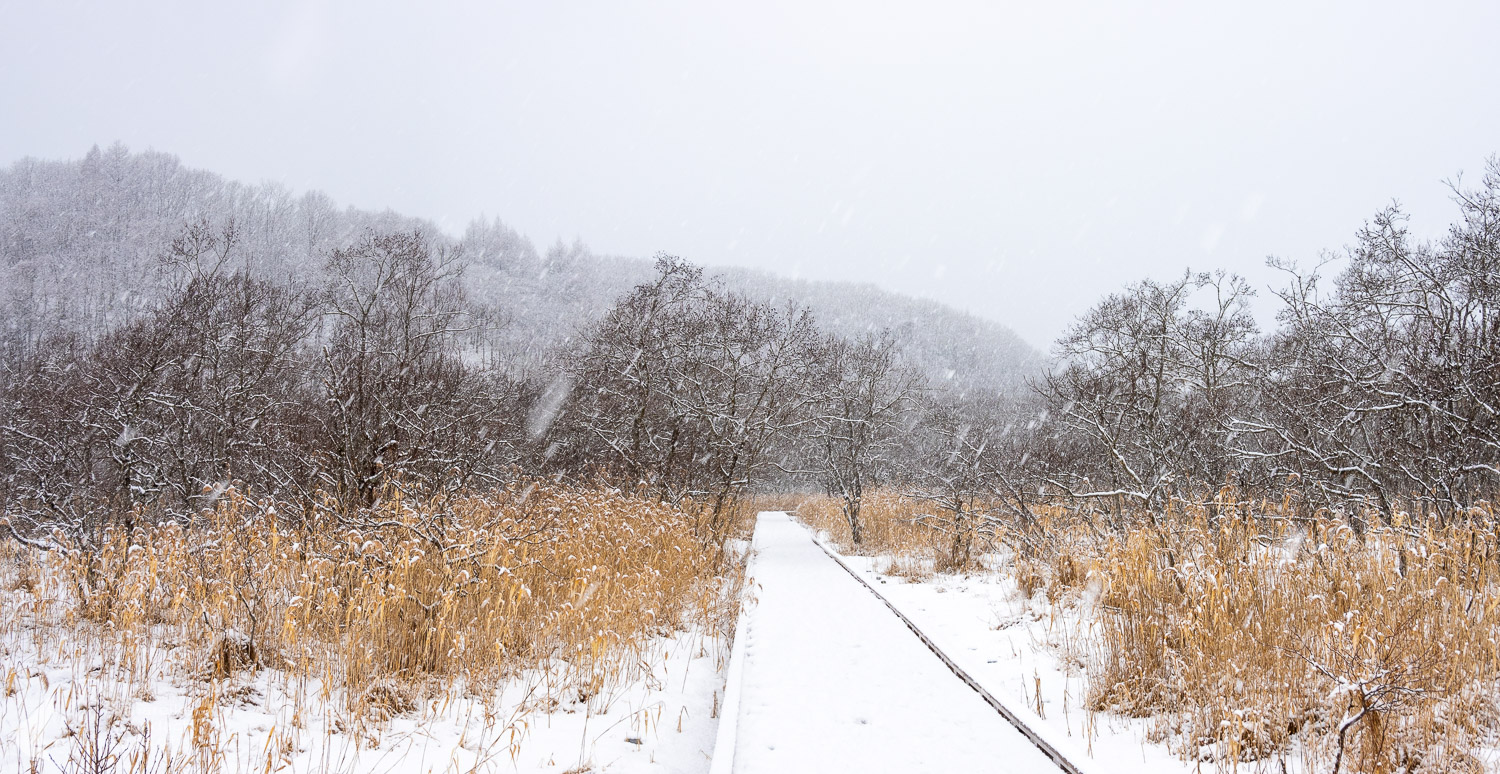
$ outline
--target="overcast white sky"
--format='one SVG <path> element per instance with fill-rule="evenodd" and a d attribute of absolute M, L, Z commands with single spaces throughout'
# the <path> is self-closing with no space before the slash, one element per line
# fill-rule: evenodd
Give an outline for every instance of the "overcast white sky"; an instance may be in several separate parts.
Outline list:
<path fill-rule="evenodd" d="M 540 244 L 581 238 L 601 253 L 647 256 L 662 249 L 701 263 L 753 266 L 804 277 L 858 279 L 946 301 L 1006 324 L 1043 349 L 1077 313 L 1130 280 L 1216 266 L 1239 271 L 1263 286 L 1273 278 L 1261 265 L 1269 254 L 1314 261 L 1320 249 L 1344 246 L 1361 223 L 1394 197 L 1408 207 L 1418 233 L 1439 234 L 1453 210 L 1442 182 L 1462 171 L 1477 180 L 1487 156 L 1500 152 L 1500 2 L 863 3 L 410 3 L 27 3 L 0 2 L 0 164 L 26 156 L 72 158 L 113 141 L 165 151 L 233 178 L 323 189 L 344 203 L 431 217 L 455 232 L 479 214 L 498 216 Z"/>

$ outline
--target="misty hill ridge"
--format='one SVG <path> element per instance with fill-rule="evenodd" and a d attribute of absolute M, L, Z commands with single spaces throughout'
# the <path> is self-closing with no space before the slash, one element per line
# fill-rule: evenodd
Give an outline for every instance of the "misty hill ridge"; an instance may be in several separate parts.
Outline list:
<path fill-rule="evenodd" d="M 239 259 L 258 277 L 295 280 L 319 272 L 329 251 L 348 245 L 365 230 L 422 230 L 442 247 L 459 250 L 467 263 L 464 281 L 474 299 L 497 310 L 504 321 L 495 344 L 522 368 L 546 367 L 546 355 L 603 315 L 620 295 L 652 275 L 651 260 L 594 255 L 582 242 L 556 244 L 543 253 L 525 236 L 495 219 L 474 221 L 459 240 L 447 236 L 430 221 L 398 214 L 337 207 L 331 198 L 317 190 L 296 196 L 278 183 L 247 185 L 183 165 L 174 155 L 150 151 L 135 154 L 118 144 L 75 161 L 20 160 L 0 173 L 0 314 L 11 331 L 33 335 L 49 328 L 99 332 L 154 304 L 165 277 L 158 258 L 185 224 L 203 218 L 219 224 L 233 218 L 240 231 Z M 911 360 L 938 379 L 995 389 L 1015 388 L 1044 364 L 1043 357 L 1006 327 L 935 302 L 891 293 L 868 283 L 792 280 L 753 269 L 711 269 L 730 288 L 761 299 L 798 302 L 809 306 L 825 329 L 847 335 L 890 328 L 902 341 Z"/>

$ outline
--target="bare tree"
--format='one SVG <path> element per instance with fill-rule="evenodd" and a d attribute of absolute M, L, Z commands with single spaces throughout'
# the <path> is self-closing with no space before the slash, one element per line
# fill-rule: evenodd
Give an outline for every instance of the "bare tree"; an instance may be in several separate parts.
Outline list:
<path fill-rule="evenodd" d="M 167 329 L 183 357 L 161 386 L 164 398 L 156 403 L 163 413 L 162 480 L 172 502 L 185 509 L 208 504 L 234 482 L 247 492 L 279 493 L 308 483 L 310 468 L 294 449 L 302 440 L 309 401 L 306 342 L 313 326 L 316 300 L 312 293 L 254 278 L 237 258 L 238 232 L 233 222 L 215 233 L 203 222 L 190 227 L 174 242 L 167 261 L 183 266 L 185 279 L 171 303 L 154 316 L 152 325 Z"/>
<path fill-rule="evenodd" d="M 458 279 L 463 268 L 456 253 L 434 249 L 420 232 L 368 234 L 351 248 L 334 251 L 328 262 L 329 286 L 325 292 L 326 336 L 322 349 L 321 376 L 324 398 L 320 414 L 321 481 L 351 506 L 368 506 L 389 486 L 413 485 L 437 494 L 496 479 L 498 464 L 485 459 L 495 455 L 497 442 L 519 426 L 518 413 L 496 398 L 515 397 L 514 386 L 492 379 L 464 362 L 456 346 L 457 338 L 474 324 Z"/>
<path fill-rule="evenodd" d="M 1249 287 L 1234 275 L 1187 273 L 1170 283 L 1146 280 L 1110 297 L 1083 315 L 1055 347 L 1064 365 L 1046 376 L 1039 388 L 1048 401 L 1050 412 L 1079 442 L 1073 470 L 1059 470 L 1051 483 L 1074 497 L 1126 499 L 1151 508 L 1160 508 L 1175 489 L 1185 490 L 1195 483 L 1217 487 L 1233 469 L 1233 461 L 1224 451 L 1231 415 L 1248 389 L 1246 354 L 1253 345 L 1256 329 L 1248 310 Z M 1194 308 L 1195 299 L 1212 294 L 1207 304 Z"/>
<path fill-rule="evenodd" d="M 1323 294 L 1318 269 L 1304 273 L 1287 263 L 1275 263 L 1289 273 L 1292 285 L 1280 294 L 1285 303 L 1282 328 L 1272 340 L 1258 373 L 1264 390 L 1258 409 L 1235 422 L 1244 439 L 1238 451 L 1280 474 L 1293 474 L 1329 499 L 1370 498 L 1387 517 L 1403 498 L 1428 503 L 1444 518 L 1500 486 L 1500 162 L 1492 161 L 1482 189 L 1472 191 L 1453 186 L 1462 217 L 1438 244 L 1413 244 L 1399 209 L 1387 209 L 1362 230 L 1331 293 Z"/>
<path fill-rule="evenodd" d="M 806 421 L 812 350 L 819 338 L 810 313 L 796 307 L 779 308 L 725 292 L 702 276 L 702 270 L 675 257 L 659 257 L 657 277 L 621 300 L 571 360 L 572 398 L 548 438 L 562 448 L 555 462 L 578 473 L 592 467 L 631 486 L 644 485 L 670 501 L 696 500 L 707 504 L 707 530 L 722 534 L 732 503 L 768 465 L 766 453 L 781 436 Z"/>
<path fill-rule="evenodd" d="M 925 519 L 926 524 L 949 535 L 950 547 L 946 564 L 955 570 L 967 567 L 973 558 L 976 546 L 985 546 L 992 541 L 1000 524 L 991 511 L 1001 465 L 997 457 L 1001 450 L 993 442 L 1006 428 L 995 398 L 984 399 L 971 396 L 948 395 L 931 397 L 924 402 L 918 427 L 913 435 L 916 447 L 908 452 L 915 458 L 915 465 L 907 473 L 904 488 L 909 496 L 932 503 L 940 510 Z"/>
<path fill-rule="evenodd" d="M 36 525 L 59 527 L 80 544 L 91 545 L 108 521 L 121 518 L 127 528 L 143 507 L 186 518 L 233 483 L 266 493 L 279 491 L 298 467 L 295 447 L 304 371 L 299 349 L 310 328 L 311 296 L 256 280 L 229 265 L 237 243 L 233 225 L 217 231 L 202 221 L 185 230 L 165 259 L 183 269 L 182 278 L 161 306 L 86 345 L 77 338 L 58 338 L 11 362 L 16 378 L 9 393 L 16 405 L 0 426 L 0 447 L 6 448 L 7 510 Z"/>
<path fill-rule="evenodd" d="M 817 351 L 818 394 L 813 406 L 814 415 L 804 434 L 810 446 L 815 474 L 827 493 L 840 499 L 854 545 L 862 542 L 860 510 L 864 494 L 884 481 L 895 461 L 891 455 L 900 445 L 899 433 L 926 387 L 920 372 L 903 363 L 894 339 L 887 331 L 877 336 L 866 336 L 854 341 L 830 336 Z"/>
<path fill-rule="evenodd" d="M 656 278 L 620 300 L 574 355 L 569 366 L 574 399 L 566 405 L 564 414 L 548 436 L 560 449 L 556 461 L 577 471 L 598 464 L 627 484 L 650 486 L 661 498 L 675 501 L 690 494 L 692 489 L 668 473 L 680 458 L 695 459 L 700 453 L 691 419 L 672 393 L 683 385 L 676 368 L 687 359 L 689 342 L 697 333 L 691 326 L 695 307 L 706 304 L 709 292 L 700 269 L 677 258 L 658 257 Z"/>

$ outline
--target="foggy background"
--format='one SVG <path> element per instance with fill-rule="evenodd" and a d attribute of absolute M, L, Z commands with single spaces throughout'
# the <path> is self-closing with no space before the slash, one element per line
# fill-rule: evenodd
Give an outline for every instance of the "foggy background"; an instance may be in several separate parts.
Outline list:
<path fill-rule="evenodd" d="M 1500 6 L 1492 3 L 1158 4 L 1130 13 L 1113 3 L 980 4 L 754 3 L 447 4 L 419 9 L 366 3 L 263 3 L 222 10 L 194 3 L 0 4 L 0 165 L 27 156 L 71 159 L 112 141 L 179 154 L 185 163 L 247 181 L 277 180 L 299 191 L 322 188 L 341 203 L 432 218 L 454 234 L 479 215 L 498 216 L 542 245 L 582 238 L 595 252 L 646 257 L 661 249 L 703 264 L 753 266 L 803 278 L 868 280 L 901 292 L 936 298 L 1006 324 L 1044 350 L 1074 315 L 1131 280 L 1221 266 L 1248 275 L 1267 297 L 1267 254 L 1314 262 L 1320 250 L 1347 244 L 1361 223 L 1394 198 L 1409 208 L 1415 233 L 1436 236 L 1455 213 L 1442 182 L 1464 171 L 1477 180 L 1487 156 L 1500 150 L 1500 101 L 1494 98 Z"/>

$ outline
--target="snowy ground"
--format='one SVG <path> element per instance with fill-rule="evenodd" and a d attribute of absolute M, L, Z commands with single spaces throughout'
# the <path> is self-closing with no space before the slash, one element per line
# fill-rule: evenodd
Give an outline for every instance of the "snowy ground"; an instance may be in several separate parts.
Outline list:
<path fill-rule="evenodd" d="M 712 762 L 716 772 L 1053 772 L 1059 769 L 950 672 L 889 610 L 816 545 L 811 532 L 784 514 L 761 514 L 755 538 L 749 604 L 740 625 L 740 676 L 724 694 L 725 643 L 693 631 L 655 641 L 619 681 L 586 700 L 541 669 L 518 675 L 497 695 L 451 685 L 420 695 L 380 686 L 366 687 L 375 700 L 351 702 L 316 678 L 298 682 L 271 668 L 206 682 L 181 657 L 193 649 L 164 640 L 136 649 L 135 663 L 121 663 L 122 642 L 108 633 L 59 637 L 60 622 L 27 624 L 38 603 L 24 587 L 0 591 L 0 771 L 59 771 L 91 747 L 112 749 L 125 762 L 149 749 L 156 758 L 169 753 L 185 770 L 283 772 L 708 772 L 723 714 L 733 753 Z M 850 556 L 844 560 L 916 624 L 967 672 L 1086 772 L 1214 772 L 1212 764 L 1186 764 L 1171 755 L 1152 721 L 1088 712 L 1083 707 L 1093 640 L 1088 595 L 1064 605 L 1022 596 L 1006 574 L 940 575 L 918 584 L 890 574 L 890 558 Z"/>
<path fill-rule="evenodd" d="M 1058 768 L 957 678 L 890 612 L 813 543 L 808 532 L 784 514 L 761 514 L 755 535 L 752 592 L 757 599 L 740 625 L 746 639 L 733 770 L 739 774 L 817 772 L 1055 772 Z"/>
<path fill-rule="evenodd" d="M 706 772 L 710 763 L 723 681 L 724 643 L 690 632 L 653 642 L 627 677 L 585 701 L 572 689 L 562 689 L 541 669 L 518 675 L 498 695 L 478 696 L 460 686 L 446 686 L 424 696 L 385 686 L 369 687 L 374 699 L 358 703 L 367 712 L 353 715 L 341 694 L 324 695 L 322 680 L 293 681 L 277 670 L 263 669 L 216 682 L 204 681 L 175 660 L 172 642 L 148 650 L 150 681 L 131 680 L 111 658 L 108 635 L 88 645 L 25 626 L 13 617 L 0 640 L 0 666 L 4 695 L 0 700 L 0 771 L 79 771 L 91 748 L 117 755 L 122 773 L 147 750 L 153 760 L 174 759 L 172 770 L 238 772 L 464 772 L 468 771 L 670 773 Z M 29 603 L 27 591 L 9 590 L 0 601 L 12 613 Z"/>
<path fill-rule="evenodd" d="M 842 560 L 870 583 L 986 689 L 1032 725 L 1050 728 L 1055 745 L 1090 771 L 1111 772 L 1213 773 L 1224 772 L 1295 774 L 1327 770 L 1328 758 L 1316 756 L 1303 747 L 1299 737 L 1284 754 L 1254 761 L 1214 763 L 1221 751 L 1206 747 L 1196 751 L 1196 760 L 1185 762 L 1169 746 L 1183 742 L 1171 732 L 1172 717 L 1130 718 L 1107 712 L 1088 712 L 1083 702 L 1088 687 L 1089 667 L 1104 657 L 1095 631 L 1097 590 L 1089 590 L 1053 603 L 1039 590 L 1030 598 L 1019 591 L 1013 576 L 1003 570 L 962 575 L 937 574 L 922 582 L 909 581 L 902 565 L 888 556 L 841 555 Z M 1500 771 L 1500 748 L 1489 744 L 1476 753 L 1486 771 Z M 833 551 L 825 532 L 816 538 Z"/>
<path fill-rule="evenodd" d="M 1048 738 L 1072 760 L 1088 770 L 1116 772 L 1193 772 L 1217 770 L 1210 764 L 1185 763 L 1172 755 L 1153 728 L 1152 721 L 1088 712 L 1083 705 L 1088 663 L 1098 655 L 1092 652 L 1086 598 L 1073 605 L 1053 605 L 1040 596 L 1027 599 L 1016 590 L 1015 582 L 1004 574 L 939 575 L 918 584 L 892 574 L 890 557 L 850 556 L 842 557 L 942 648 L 955 662 L 1032 727 L 1049 730 Z"/>
<path fill-rule="evenodd" d="M 985 688 L 1031 724 L 1051 728 L 1067 740 L 1076 758 L 1106 764 L 1095 768 L 1115 772 L 1193 772 L 1204 770 L 1175 758 L 1164 745 L 1149 742 L 1152 722 L 1087 711 L 1082 704 L 1087 685 L 1088 627 L 1078 609 L 1061 609 L 1041 599 L 1031 600 L 1017 595 L 1013 583 L 998 575 L 939 576 L 928 582 L 912 583 L 883 572 L 890 560 L 852 555 L 845 560 L 879 588 L 881 592 Z"/>

